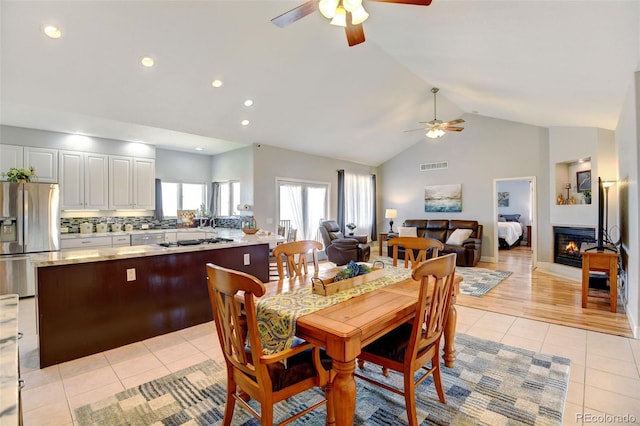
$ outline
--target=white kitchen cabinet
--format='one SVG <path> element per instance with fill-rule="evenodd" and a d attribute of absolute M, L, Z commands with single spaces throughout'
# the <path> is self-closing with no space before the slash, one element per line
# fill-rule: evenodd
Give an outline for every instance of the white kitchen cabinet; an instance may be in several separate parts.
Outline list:
<path fill-rule="evenodd" d="M 12 145 L 0 145 L 0 171 L 6 172 L 11 168 L 25 168 L 34 167 L 37 182 L 54 183 L 58 183 L 58 151 L 54 149 L 31 147 L 27 147 Z"/>
<path fill-rule="evenodd" d="M 131 244 L 131 239 L 129 235 L 121 235 L 119 236 L 112 236 L 112 246 L 115 247 L 126 246 L 130 246 Z"/>
<path fill-rule="evenodd" d="M 8 145 L 0 145 L 0 172 L 7 172 L 11 168 L 23 168 L 23 154 L 24 150 L 22 146 Z M 6 180 L 6 178 L 0 177 L 0 180 Z"/>
<path fill-rule="evenodd" d="M 110 209 L 138 209 L 155 210 L 155 160 L 146 158 L 115 156 L 109 156 L 109 174 L 110 178 L 109 193 L 109 205 Z"/>
<path fill-rule="evenodd" d="M 80 249 L 91 248 L 108 247 L 112 247 L 112 236 L 104 236 L 102 237 L 89 237 L 79 238 L 61 239 L 61 249 Z"/>
<path fill-rule="evenodd" d="M 108 209 L 108 155 L 71 151 L 61 151 L 59 155 L 60 170 L 61 206 L 62 210 L 104 210 Z"/>
<path fill-rule="evenodd" d="M 52 183 L 58 183 L 58 150 L 54 149 L 34 147 L 24 147 L 23 166 L 25 168 L 33 167 L 37 178 L 35 182 Z"/>

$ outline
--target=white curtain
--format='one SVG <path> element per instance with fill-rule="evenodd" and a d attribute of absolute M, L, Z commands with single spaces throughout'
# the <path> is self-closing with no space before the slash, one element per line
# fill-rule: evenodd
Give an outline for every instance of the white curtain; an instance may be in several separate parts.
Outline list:
<path fill-rule="evenodd" d="M 292 228 L 297 230 L 297 240 L 306 239 L 304 238 L 300 238 L 304 227 L 302 203 L 302 186 L 294 184 L 280 184 L 280 207 L 279 220 L 290 220 Z"/>
<path fill-rule="evenodd" d="M 308 182 L 290 182 L 278 181 L 279 195 L 279 220 L 290 220 L 292 228 L 297 230 L 297 240 L 319 240 L 319 232 L 318 230 L 320 219 L 326 217 L 328 208 L 328 184 Z"/>
<path fill-rule="evenodd" d="M 370 235 L 372 227 L 374 198 L 373 189 L 373 185 L 371 175 L 362 175 L 345 172 L 345 224 L 354 223 L 357 227 L 353 232 L 358 235 Z M 350 232 L 347 228 L 344 232 Z"/>

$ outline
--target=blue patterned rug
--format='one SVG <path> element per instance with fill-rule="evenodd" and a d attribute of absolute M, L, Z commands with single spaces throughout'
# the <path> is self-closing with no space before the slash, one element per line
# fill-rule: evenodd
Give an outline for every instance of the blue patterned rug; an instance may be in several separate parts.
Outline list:
<path fill-rule="evenodd" d="M 456 337 L 457 358 L 454 368 L 441 368 L 447 404 L 440 404 L 430 377 L 417 388 L 416 399 L 419 424 L 424 425 L 561 425 L 569 377 L 570 363 L 568 359 L 534 352 L 464 335 L 459 333 Z M 119 393 L 101 401 L 78 408 L 75 413 L 78 425 L 179 425 L 183 424 L 214 425 L 222 424 L 225 400 L 226 371 L 223 362 L 210 360 L 162 378 Z M 356 425 L 407 425 L 403 397 L 357 380 Z M 276 421 L 285 417 L 290 410 L 309 405 L 322 398 L 321 390 L 312 390 L 275 405 L 274 412 Z M 325 424 L 326 412 L 321 408 L 305 416 L 293 424 L 320 426 Z M 364 371 L 377 379 L 402 384 L 402 376 L 391 372 L 388 378 L 383 378 L 377 366 L 367 363 Z M 233 425 L 257 425 L 260 424 L 236 404 Z"/>
<path fill-rule="evenodd" d="M 460 285 L 460 293 L 471 296 L 480 297 L 488 292 L 501 282 L 512 274 L 512 272 L 475 267 L 456 267 L 456 274 L 464 278 Z M 385 256 L 379 256 L 373 253 L 370 262 L 377 261 L 381 261 L 386 265 L 392 266 L 392 258 Z M 403 266 L 403 261 L 399 260 L 399 266 Z"/>
<path fill-rule="evenodd" d="M 492 289 L 498 284 L 513 273 L 509 271 L 493 270 L 484 268 L 470 267 L 456 267 L 456 275 L 461 276 L 463 280 L 460 285 L 460 293 L 473 296 L 480 297 L 482 296 Z"/>

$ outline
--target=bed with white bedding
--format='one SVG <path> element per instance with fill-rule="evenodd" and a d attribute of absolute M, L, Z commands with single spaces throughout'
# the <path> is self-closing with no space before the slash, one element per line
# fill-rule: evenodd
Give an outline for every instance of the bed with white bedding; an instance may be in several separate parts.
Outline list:
<path fill-rule="evenodd" d="M 498 230 L 499 244 L 501 248 L 511 248 L 515 246 L 519 245 L 522 240 L 523 236 L 523 228 L 520 222 L 514 222 L 512 221 L 506 222 L 498 221 Z"/>

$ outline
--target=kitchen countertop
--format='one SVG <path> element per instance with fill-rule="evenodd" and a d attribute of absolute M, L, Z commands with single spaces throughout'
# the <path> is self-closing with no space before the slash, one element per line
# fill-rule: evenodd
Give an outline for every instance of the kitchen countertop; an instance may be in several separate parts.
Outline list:
<path fill-rule="evenodd" d="M 18 295 L 13 294 L 0 296 L 0 414 L 1 412 L 0 423 L 3 425 L 19 425 L 18 400 L 18 381 L 19 377 L 18 360 Z"/>
<path fill-rule="evenodd" d="M 36 267 L 42 267 L 94 262 L 151 256 L 211 250 L 242 246 L 265 244 L 273 244 L 284 241 L 284 238 L 276 234 L 259 233 L 254 235 L 246 235 L 239 229 L 214 228 L 198 228 L 202 231 L 211 233 L 216 232 L 218 237 L 233 239 L 233 241 L 198 245 L 165 247 L 158 245 L 144 245 L 74 250 L 68 250 L 53 252 L 30 254 L 31 264 Z M 95 234 L 81 234 L 85 236 L 102 236 L 114 234 L 126 234 L 124 233 L 113 233 Z M 155 232 L 174 232 L 174 230 L 157 230 Z M 194 228 L 184 229 L 184 232 L 194 232 Z M 132 231 L 138 233 L 145 233 L 149 231 Z M 177 232 L 183 232 L 183 229 L 176 229 Z"/>

